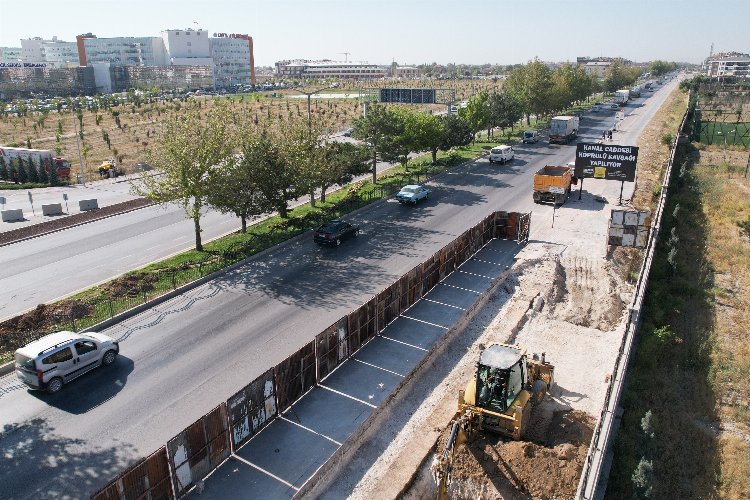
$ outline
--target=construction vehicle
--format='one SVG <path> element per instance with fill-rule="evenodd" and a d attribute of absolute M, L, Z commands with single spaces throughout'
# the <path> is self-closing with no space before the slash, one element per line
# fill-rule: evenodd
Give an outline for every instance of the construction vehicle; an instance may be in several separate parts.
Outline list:
<path fill-rule="evenodd" d="M 622 89 L 615 92 L 614 98 L 614 102 L 618 104 L 621 107 L 625 106 L 630 98 L 630 91 L 627 89 Z"/>
<path fill-rule="evenodd" d="M 566 144 L 572 139 L 576 138 L 580 123 L 580 118 L 577 116 L 555 116 L 550 120 L 549 143 L 551 144 L 555 143 Z"/>
<path fill-rule="evenodd" d="M 467 383 L 465 390 L 459 391 L 458 408 L 444 452 L 438 458 L 436 470 L 439 498 L 446 498 L 455 450 L 471 432 L 486 430 L 518 440 L 525 435 L 533 408 L 541 401 L 554 382 L 554 366 L 546 361 L 544 352 L 540 357 L 535 354 L 530 357 L 525 350 L 518 346 L 503 344 L 492 344 L 482 350 L 480 356 L 475 376 Z"/>
<path fill-rule="evenodd" d="M 98 168 L 98 172 L 101 177 L 114 177 L 116 174 L 116 165 L 114 159 L 109 159 L 111 160 L 106 160 L 102 162 L 102 163 Z"/>
<path fill-rule="evenodd" d="M 563 205 L 570 195 L 571 188 L 571 184 L 576 184 L 577 180 L 574 176 L 574 168 L 569 166 L 560 166 L 546 165 L 535 173 L 533 180 L 533 198 L 535 203 L 539 203 L 543 201 L 551 201 L 558 205 Z"/>

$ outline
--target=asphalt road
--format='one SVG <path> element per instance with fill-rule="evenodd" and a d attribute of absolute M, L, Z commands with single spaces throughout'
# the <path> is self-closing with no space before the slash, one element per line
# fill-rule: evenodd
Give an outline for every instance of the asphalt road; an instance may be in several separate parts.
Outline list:
<path fill-rule="evenodd" d="M 517 146 L 515 160 L 507 165 L 491 165 L 483 159 L 437 178 L 428 202 L 412 207 L 383 201 L 351 217 L 364 229 L 360 237 L 337 248 L 317 248 L 307 236 L 282 245 L 233 272 L 105 331 L 122 340 L 120 357 L 112 367 L 98 370 L 66 386 L 55 396 L 28 391 L 16 382 L 13 374 L 0 379 L 0 447 L 4 453 L 0 473 L 0 498 L 86 497 L 135 460 L 155 450 L 174 435 L 263 372 L 313 339 L 315 335 L 494 210 L 533 210 L 532 229 L 535 238 L 544 238 L 543 221 L 553 213 L 551 205 L 533 205 L 530 188 L 534 171 L 546 164 L 563 164 L 573 159 L 576 145 L 552 146 L 542 143 Z M 665 91 L 625 108 L 634 114 L 623 123 L 624 132 L 615 133 L 614 144 L 630 144 L 665 97 Z M 612 124 L 614 112 L 587 114 L 581 126 L 581 141 L 594 141 Z M 576 210 L 573 203 L 560 210 Z"/>
<path fill-rule="evenodd" d="M 0 251 L 0 290 L 5 290 L 0 306 L 0 321 L 35 308 L 38 304 L 51 302 L 155 261 L 194 247 L 194 228 L 192 220 L 187 219 L 184 210 L 176 206 L 152 206 L 3 247 Z M 37 215 L 41 212 L 41 203 L 61 203 L 63 191 L 68 193 L 70 205 L 77 207 L 77 200 L 89 197 L 106 199 L 110 204 L 134 198 L 129 194 L 130 184 L 126 182 L 114 183 L 107 180 L 81 187 L 49 188 L 34 194 Z M 237 217 L 206 209 L 201 222 L 203 243 L 241 228 Z M 42 216 L 32 217 L 26 193 L 13 192 L 8 197 L 8 207 L 26 205 L 28 223 Z M 379 163 L 378 171 L 388 168 L 388 163 Z M 308 197 L 300 198 L 300 203 L 306 202 Z"/>

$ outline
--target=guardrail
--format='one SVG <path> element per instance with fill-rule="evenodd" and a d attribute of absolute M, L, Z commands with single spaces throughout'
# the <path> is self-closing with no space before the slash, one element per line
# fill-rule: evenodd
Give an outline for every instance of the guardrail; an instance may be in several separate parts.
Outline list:
<path fill-rule="evenodd" d="M 629 308 L 629 314 L 623 337 L 615 363 L 614 374 L 608 385 L 602 410 L 597 421 L 584 465 L 575 497 L 580 500 L 598 500 L 604 497 L 609 471 L 604 466 L 613 444 L 613 433 L 616 429 L 616 414 L 624 386 L 625 377 L 632 353 L 635 337 L 638 333 L 642 321 L 641 311 L 648 285 L 648 281 L 662 223 L 662 218 L 669 192 L 669 184 L 678 144 L 689 113 L 689 108 L 685 113 L 678 129 L 678 133 L 674 139 L 667 166 L 662 183 L 662 187 L 652 230 L 647 245 L 641 272 L 636 287 L 634 298 Z"/>
<path fill-rule="evenodd" d="M 442 248 L 357 309 L 339 319 L 299 350 L 257 378 L 178 434 L 156 452 L 123 472 L 90 497 L 96 500 L 108 500 L 138 498 L 180 498 L 197 486 L 232 453 L 236 451 L 274 419 L 280 415 L 383 330 L 390 323 L 491 240 L 498 238 L 527 242 L 530 227 L 529 214 L 494 212 Z"/>

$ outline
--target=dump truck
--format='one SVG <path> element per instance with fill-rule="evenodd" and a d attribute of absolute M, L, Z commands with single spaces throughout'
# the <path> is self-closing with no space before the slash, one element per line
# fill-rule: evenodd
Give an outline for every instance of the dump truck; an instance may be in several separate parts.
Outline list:
<path fill-rule="evenodd" d="M 629 91 L 629 97 L 632 98 L 636 98 L 641 96 L 642 88 L 642 87 L 638 85 L 634 85 Z"/>
<path fill-rule="evenodd" d="M 543 201 L 551 201 L 558 205 L 562 205 L 570 195 L 571 185 L 577 182 L 574 176 L 574 168 L 570 166 L 562 166 L 546 165 L 535 173 L 533 181 L 533 198 L 535 203 L 539 203 Z"/>
<path fill-rule="evenodd" d="M 49 173 L 50 169 L 54 167 L 58 178 L 66 181 L 70 175 L 70 163 L 64 158 L 57 156 L 54 151 L 0 146 L 0 157 L 4 157 L 7 167 L 17 163 L 21 160 L 26 161 L 33 160 L 37 167 L 41 167 L 45 168 L 45 172 Z"/>
<path fill-rule="evenodd" d="M 576 138 L 579 127 L 580 120 L 578 116 L 556 116 L 551 119 L 550 125 L 549 140 L 550 144 L 556 143 L 565 144 L 569 142 L 572 139 Z"/>
<path fill-rule="evenodd" d="M 499 344 L 492 344 L 481 350 L 475 375 L 467 384 L 464 390 L 459 391 L 457 412 L 452 422 L 451 432 L 444 451 L 438 458 L 436 470 L 438 481 L 439 498 L 446 498 L 455 450 L 473 432 L 486 430 L 517 440 L 524 437 L 534 409 L 554 383 L 554 366 L 546 361 L 545 353 L 529 356 L 525 349 L 515 345 Z"/>

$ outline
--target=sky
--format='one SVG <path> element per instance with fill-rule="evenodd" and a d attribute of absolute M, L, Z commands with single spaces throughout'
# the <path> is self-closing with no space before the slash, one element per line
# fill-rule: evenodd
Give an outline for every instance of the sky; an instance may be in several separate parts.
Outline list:
<path fill-rule="evenodd" d="M 525 63 L 536 57 L 544 61 L 575 61 L 578 56 L 622 57 L 638 62 L 654 60 L 699 63 L 709 55 L 713 43 L 715 52 L 750 52 L 750 0 L 724 0 L 718 3 L 694 0 L 453 0 L 242 0 L 0 0 L 0 47 L 20 47 L 20 38 L 40 37 L 74 41 L 76 35 L 90 32 L 101 38 L 121 36 L 158 36 L 163 29 L 202 28 L 212 33 L 241 33 L 253 36 L 256 66 L 271 66 L 281 59 L 345 60 L 384 64 L 395 61 L 401 65 L 428 63 L 505 64 Z"/>

